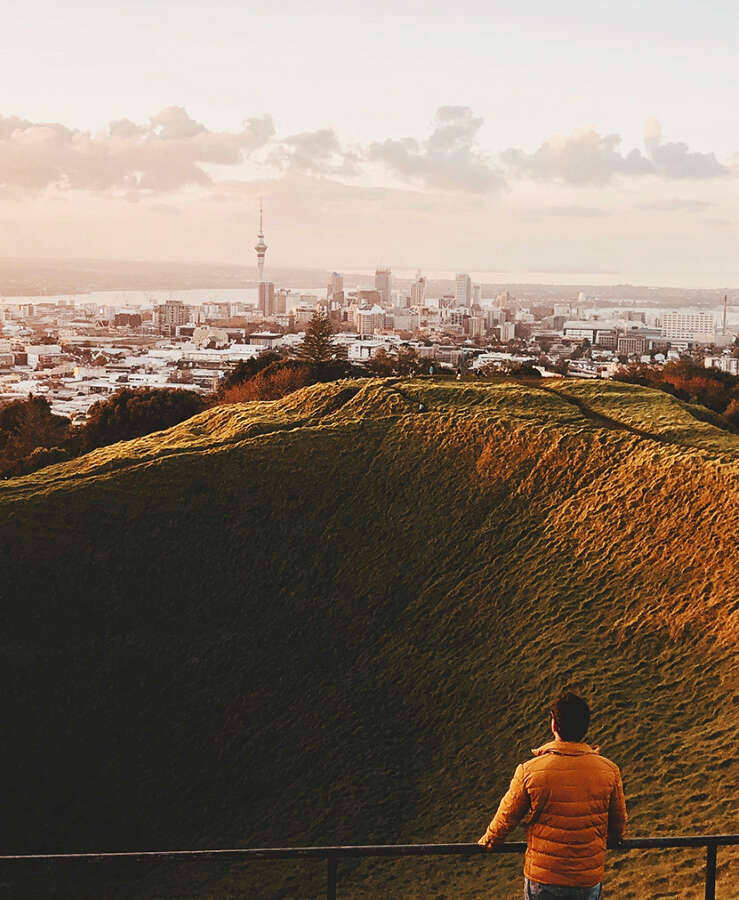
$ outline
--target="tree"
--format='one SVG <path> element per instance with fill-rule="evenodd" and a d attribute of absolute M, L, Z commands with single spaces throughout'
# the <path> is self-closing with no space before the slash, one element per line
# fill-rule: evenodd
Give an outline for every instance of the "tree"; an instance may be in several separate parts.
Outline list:
<path fill-rule="evenodd" d="M 734 428 L 739 429 L 739 399 L 734 399 L 729 404 L 724 413 L 724 416 L 727 422 Z"/>
<path fill-rule="evenodd" d="M 318 311 L 315 311 L 305 330 L 305 336 L 298 349 L 298 358 L 303 361 L 314 364 L 320 364 L 346 356 L 346 351 L 344 347 L 335 343 L 334 338 L 334 330 L 327 317 Z"/>
<path fill-rule="evenodd" d="M 591 354 L 591 346 L 590 341 L 585 337 L 574 349 L 571 354 L 570 358 L 573 359 L 590 358 Z"/>
<path fill-rule="evenodd" d="M 0 470 L 7 472 L 15 470 L 17 463 L 30 455 L 37 449 L 56 447 L 64 442 L 69 430 L 69 420 L 65 417 L 53 414 L 49 402 L 45 398 L 30 396 L 25 400 L 15 400 L 0 408 Z"/>
<path fill-rule="evenodd" d="M 205 407 L 205 402 L 199 394 L 189 390 L 140 388 L 139 389 L 124 388 L 104 400 L 99 401 L 90 408 L 88 420 L 78 432 L 80 452 L 84 452 L 122 440 L 143 436 L 172 426 L 202 411 Z"/>
<path fill-rule="evenodd" d="M 509 374 L 515 377 L 523 377 L 542 378 L 541 373 L 533 364 L 526 363 L 510 366 Z"/>
<path fill-rule="evenodd" d="M 423 370 L 425 360 L 419 358 L 417 351 L 414 347 L 407 346 L 399 348 L 397 353 L 396 370 L 401 375 L 408 374 L 413 375 Z"/>
<path fill-rule="evenodd" d="M 702 405 L 715 412 L 722 414 L 731 423 L 730 407 L 733 401 L 739 401 L 739 378 L 714 368 L 703 368 L 687 358 L 668 363 L 660 368 L 643 364 L 631 365 L 620 368 L 615 376 L 616 380 L 653 387 L 673 395 L 686 402 Z"/>
<path fill-rule="evenodd" d="M 279 362 L 281 358 L 279 354 L 273 351 L 265 351 L 245 361 L 240 361 L 220 382 L 217 393 L 218 398 L 223 397 L 234 388 L 243 384 L 274 363 Z"/>
<path fill-rule="evenodd" d="M 381 377 L 389 376 L 393 374 L 394 368 L 394 361 L 384 348 L 378 348 L 372 358 L 367 361 L 366 366 L 371 373 Z"/>
<path fill-rule="evenodd" d="M 414 347 L 406 346 L 400 346 L 395 354 L 390 354 L 383 348 L 379 348 L 374 355 L 366 364 L 367 369 L 374 374 L 379 376 L 402 375 L 428 374 L 433 360 L 426 357 L 420 357 Z"/>

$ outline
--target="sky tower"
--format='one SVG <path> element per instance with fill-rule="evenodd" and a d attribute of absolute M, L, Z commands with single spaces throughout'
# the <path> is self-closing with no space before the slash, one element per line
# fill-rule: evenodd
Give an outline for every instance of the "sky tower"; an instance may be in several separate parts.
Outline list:
<path fill-rule="evenodd" d="M 257 260 L 259 280 L 260 284 L 264 282 L 263 269 L 264 271 L 264 263 L 267 246 L 264 239 L 263 226 L 263 218 L 262 203 L 260 198 L 259 223 L 259 230 L 257 238 L 257 242 L 254 248 L 257 254 Z"/>

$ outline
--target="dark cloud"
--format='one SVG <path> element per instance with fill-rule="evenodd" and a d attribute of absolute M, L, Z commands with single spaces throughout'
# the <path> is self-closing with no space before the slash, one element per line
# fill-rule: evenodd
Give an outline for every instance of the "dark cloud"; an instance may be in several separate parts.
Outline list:
<path fill-rule="evenodd" d="M 147 125 L 139 125 L 126 119 L 113 121 L 105 133 L 99 134 L 70 129 L 58 123 L 35 123 L 12 117 L 0 119 L 0 186 L 37 190 L 50 186 L 84 190 L 169 191 L 192 185 L 208 185 L 212 181 L 203 164 L 235 165 L 267 143 L 276 132 L 271 117 L 248 118 L 238 132 L 212 132 L 191 118 L 182 107 L 169 107 L 151 118 Z"/>
<path fill-rule="evenodd" d="M 444 106 L 438 108 L 432 133 L 426 141 L 420 143 L 411 138 L 391 139 L 371 144 L 366 154 L 370 160 L 382 163 L 389 171 L 406 179 L 418 181 L 428 186 L 449 190 L 485 193 L 504 187 L 503 175 L 476 144 L 476 136 L 483 123 L 482 119 L 474 116 L 470 108 L 461 106 Z"/>

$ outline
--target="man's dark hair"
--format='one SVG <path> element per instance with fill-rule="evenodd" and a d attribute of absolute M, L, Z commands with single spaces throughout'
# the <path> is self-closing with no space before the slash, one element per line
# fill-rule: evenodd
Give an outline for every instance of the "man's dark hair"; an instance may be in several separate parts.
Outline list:
<path fill-rule="evenodd" d="M 585 737 L 590 721 L 590 710 L 586 701 L 570 691 L 566 691 L 555 699 L 550 709 L 554 722 L 555 729 L 561 738 L 568 741 L 580 741 Z"/>

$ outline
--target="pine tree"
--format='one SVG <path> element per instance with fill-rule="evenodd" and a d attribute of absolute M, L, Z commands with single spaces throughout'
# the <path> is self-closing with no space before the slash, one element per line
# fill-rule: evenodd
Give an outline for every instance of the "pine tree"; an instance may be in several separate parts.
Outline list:
<path fill-rule="evenodd" d="M 315 364 L 323 363 L 342 356 L 342 347 L 334 342 L 334 329 L 326 316 L 316 311 L 307 325 L 305 331 L 305 336 L 298 349 L 299 359 Z"/>

